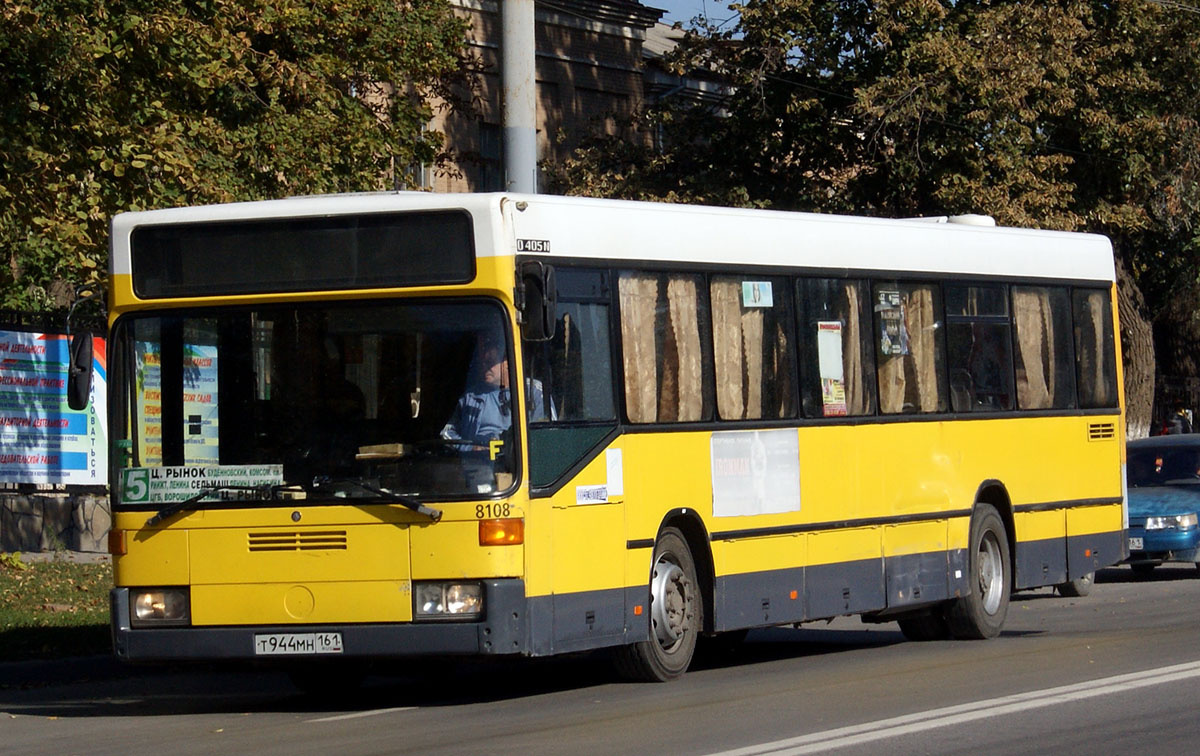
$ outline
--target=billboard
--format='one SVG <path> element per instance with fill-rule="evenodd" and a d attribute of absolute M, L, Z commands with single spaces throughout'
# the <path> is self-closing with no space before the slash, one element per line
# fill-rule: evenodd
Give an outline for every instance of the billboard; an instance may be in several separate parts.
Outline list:
<path fill-rule="evenodd" d="M 80 485 L 97 486 L 107 484 L 106 352 L 104 338 L 93 336 L 93 378 L 90 401 L 86 411 L 71 411 L 67 405 L 66 389 L 69 361 L 68 337 L 63 335 L 0 329 L 0 482 Z"/>

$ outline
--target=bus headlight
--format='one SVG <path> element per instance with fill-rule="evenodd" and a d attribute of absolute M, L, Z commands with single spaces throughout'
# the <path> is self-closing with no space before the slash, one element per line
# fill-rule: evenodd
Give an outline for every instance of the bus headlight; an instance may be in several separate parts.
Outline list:
<path fill-rule="evenodd" d="M 414 614 L 416 619 L 466 620 L 479 618 L 482 614 L 483 606 L 483 587 L 478 583 L 438 582 L 421 582 L 414 585 Z"/>
<path fill-rule="evenodd" d="M 136 590 L 132 591 L 131 608 L 131 625 L 136 626 L 187 625 L 190 619 L 188 590 L 180 588 L 158 588 Z"/>

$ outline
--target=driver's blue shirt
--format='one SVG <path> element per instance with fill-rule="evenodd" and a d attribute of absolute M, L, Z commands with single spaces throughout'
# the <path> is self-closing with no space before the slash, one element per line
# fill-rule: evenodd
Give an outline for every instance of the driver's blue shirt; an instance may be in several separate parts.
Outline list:
<path fill-rule="evenodd" d="M 480 445 L 487 445 L 489 441 L 496 439 L 509 430 L 512 424 L 510 391 L 506 388 L 501 388 L 487 384 L 470 387 L 458 401 L 447 423 L 441 433 L 442 438 L 467 441 Z M 527 381 L 529 388 L 528 396 L 530 421 L 544 420 L 542 387 L 540 381 Z"/>

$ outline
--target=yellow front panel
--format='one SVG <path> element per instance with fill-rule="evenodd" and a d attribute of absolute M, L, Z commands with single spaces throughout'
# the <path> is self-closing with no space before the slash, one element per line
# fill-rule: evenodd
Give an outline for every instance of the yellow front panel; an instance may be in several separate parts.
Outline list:
<path fill-rule="evenodd" d="M 191 532 L 191 572 L 193 585 L 226 584 L 248 580 L 264 583 L 352 580 L 357 581 L 386 580 L 405 580 L 409 577 L 408 528 L 403 526 L 360 525 L 347 527 L 196 529 Z"/>
<path fill-rule="evenodd" d="M 147 531 L 127 530 L 126 546 L 127 554 L 114 557 L 114 577 L 116 586 L 177 586 L 186 585 L 190 583 L 189 532 L 182 530 Z M 139 526 L 147 519 L 146 513 L 123 513 L 116 516 L 113 527 L 118 529 Z"/>
<path fill-rule="evenodd" d="M 290 624 L 294 623 L 315 624 L 326 623 L 412 621 L 411 584 L 406 580 L 362 581 L 316 582 L 291 581 L 279 583 L 241 583 L 193 586 L 191 592 L 193 625 Z"/>
<path fill-rule="evenodd" d="M 431 527 L 412 529 L 411 534 L 412 575 L 414 579 L 441 579 L 503 577 L 517 577 L 522 574 L 524 547 L 520 545 L 511 545 L 483 547 L 479 545 L 479 520 L 464 521 L 448 521 L 444 520 Z M 510 510 L 510 514 L 520 514 L 520 512 Z"/>

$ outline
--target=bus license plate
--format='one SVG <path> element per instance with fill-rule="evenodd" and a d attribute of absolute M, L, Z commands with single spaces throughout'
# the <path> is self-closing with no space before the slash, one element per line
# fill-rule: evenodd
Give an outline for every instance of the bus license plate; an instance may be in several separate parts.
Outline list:
<path fill-rule="evenodd" d="M 324 654 L 341 654 L 343 650 L 341 633 L 331 632 L 327 633 L 301 633 L 255 634 L 255 655 L 301 655 Z"/>
<path fill-rule="evenodd" d="M 1141 537 L 1129 537 L 1129 549 L 1132 551 L 1140 551 L 1144 549 L 1143 538 Z"/>

